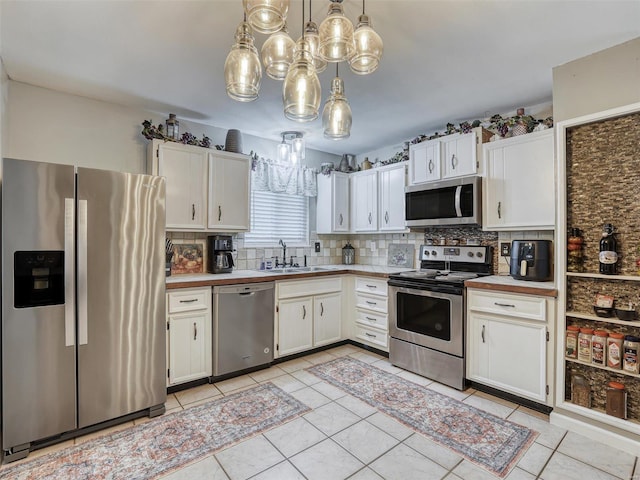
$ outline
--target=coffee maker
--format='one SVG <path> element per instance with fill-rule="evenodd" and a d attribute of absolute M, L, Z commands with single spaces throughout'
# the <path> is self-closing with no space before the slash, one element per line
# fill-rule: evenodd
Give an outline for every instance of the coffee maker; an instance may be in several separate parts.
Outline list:
<path fill-rule="evenodd" d="M 208 248 L 207 272 L 215 274 L 222 273 L 230 273 L 234 267 L 234 263 L 232 255 L 233 245 L 232 236 L 228 235 L 216 235 L 212 236 L 208 236 L 208 240 L 207 244 Z"/>

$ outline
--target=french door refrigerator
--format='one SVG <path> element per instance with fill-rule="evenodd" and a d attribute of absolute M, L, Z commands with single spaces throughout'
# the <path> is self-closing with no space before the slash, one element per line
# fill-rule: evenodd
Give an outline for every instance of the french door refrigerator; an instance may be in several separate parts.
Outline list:
<path fill-rule="evenodd" d="M 35 447 L 69 437 L 97 424 L 133 414 L 155 416 L 163 413 L 166 399 L 165 280 L 165 183 L 164 178 L 4 158 L 2 165 L 2 443 L 5 462 L 25 457 Z"/>

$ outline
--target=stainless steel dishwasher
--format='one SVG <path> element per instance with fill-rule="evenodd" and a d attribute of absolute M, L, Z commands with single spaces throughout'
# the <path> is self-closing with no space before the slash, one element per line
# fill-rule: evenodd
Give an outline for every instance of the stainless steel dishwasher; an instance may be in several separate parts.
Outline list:
<path fill-rule="evenodd" d="M 217 286 L 213 288 L 213 373 L 214 377 L 223 375 L 270 363 L 273 359 L 274 329 L 274 282 L 224 286 Z"/>

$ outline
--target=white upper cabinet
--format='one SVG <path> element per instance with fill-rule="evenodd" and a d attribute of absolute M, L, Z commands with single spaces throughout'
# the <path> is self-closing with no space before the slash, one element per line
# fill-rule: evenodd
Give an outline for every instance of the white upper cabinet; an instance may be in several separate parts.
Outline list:
<path fill-rule="evenodd" d="M 214 151 L 206 148 L 159 140 L 154 140 L 149 147 L 150 173 L 166 177 L 166 230 L 205 230 L 230 232 L 237 231 L 245 231 L 249 230 L 250 158 L 245 155 L 227 152 Z"/>
<path fill-rule="evenodd" d="M 459 133 L 449 135 L 416 144 L 410 145 L 409 173 L 409 185 L 413 185 L 443 179 L 477 174 L 479 170 L 479 159 L 481 155 L 481 145 L 490 138 L 491 133 L 481 127 L 475 127 L 471 132 L 463 134 Z"/>
<path fill-rule="evenodd" d="M 547 130 L 484 144 L 485 175 L 483 189 L 483 229 L 488 230 L 535 230 L 555 228 L 555 171 L 553 130 Z"/>
<path fill-rule="evenodd" d="M 394 231 L 405 230 L 405 197 L 404 190 L 406 183 L 406 167 L 404 162 L 383 167 L 379 169 L 378 176 L 379 216 L 379 231 Z"/>
<path fill-rule="evenodd" d="M 354 230 L 357 232 L 374 232 L 378 230 L 378 189 L 377 170 L 369 170 L 352 174 L 352 184 L 353 214 Z"/>
<path fill-rule="evenodd" d="M 409 176 L 409 184 L 412 185 L 440 179 L 441 153 L 441 145 L 439 139 L 432 140 L 410 145 Z"/>
<path fill-rule="evenodd" d="M 317 200 L 317 233 L 322 234 L 332 233 L 349 232 L 350 226 L 349 175 L 345 173 L 335 172 L 331 172 L 329 176 L 321 174 L 317 176 L 318 193 Z"/>
<path fill-rule="evenodd" d="M 209 183 L 208 228 L 212 230 L 227 231 L 249 231 L 250 177 L 251 159 L 245 155 L 233 153 L 216 151 L 209 154 Z"/>
<path fill-rule="evenodd" d="M 152 167 L 152 173 L 166 178 L 166 228 L 170 230 L 204 230 L 206 226 L 207 170 L 208 166 L 207 151 L 196 147 L 188 148 L 181 144 L 170 142 L 155 141 L 151 143 Z"/>

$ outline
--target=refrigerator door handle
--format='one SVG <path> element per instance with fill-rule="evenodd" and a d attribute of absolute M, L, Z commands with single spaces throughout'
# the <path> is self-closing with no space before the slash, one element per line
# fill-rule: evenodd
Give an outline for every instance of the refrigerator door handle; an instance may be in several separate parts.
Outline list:
<path fill-rule="evenodd" d="M 77 288 L 78 296 L 77 300 L 78 310 L 78 345 L 86 345 L 88 342 L 88 324 L 87 320 L 88 314 L 88 306 L 87 302 L 88 296 L 87 285 L 88 281 L 87 274 L 87 200 L 78 200 L 78 228 L 77 251 L 77 265 L 78 269 L 77 282 Z"/>
<path fill-rule="evenodd" d="M 75 200 L 72 198 L 65 198 L 65 215 L 64 254 L 64 264 L 65 314 L 65 346 L 75 346 L 75 296 L 74 273 L 74 255 L 75 233 Z"/>

